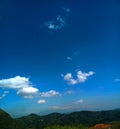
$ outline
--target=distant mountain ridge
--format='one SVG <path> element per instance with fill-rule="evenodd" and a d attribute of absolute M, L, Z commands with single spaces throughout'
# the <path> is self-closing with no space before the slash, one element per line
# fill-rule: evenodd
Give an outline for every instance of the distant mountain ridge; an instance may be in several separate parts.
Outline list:
<path fill-rule="evenodd" d="M 109 123 L 113 121 L 120 121 L 120 110 L 118 109 L 116 110 L 100 111 L 85 111 L 73 112 L 68 114 L 62 113 L 64 114 L 58 113 L 52 113 L 44 116 L 40 116 L 35 114 L 31 114 L 27 116 L 26 116 L 16 119 L 24 122 L 26 122 L 24 123 L 28 125 L 28 127 L 33 127 L 33 126 L 37 128 L 42 128 L 46 126 L 57 125 L 68 125 L 81 124 L 85 125 L 90 126 L 94 125 L 98 123 Z"/>
<path fill-rule="evenodd" d="M 101 111 L 85 111 L 73 112 L 68 114 L 62 113 L 64 114 L 58 113 L 52 113 L 47 115 L 41 116 L 40 116 L 36 114 L 31 114 L 27 116 L 25 116 L 18 118 L 14 119 L 7 113 L 4 110 L 0 109 L 0 129 L 43 129 L 43 128 L 55 125 L 59 125 L 62 126 L 67 125 L 71 126 L 81 124 L 90 127 L 96 124 L 102 123 L 106 123 L 108 124 L 115 121 L 120 121 L 120 109 L 115 110 Z"/>

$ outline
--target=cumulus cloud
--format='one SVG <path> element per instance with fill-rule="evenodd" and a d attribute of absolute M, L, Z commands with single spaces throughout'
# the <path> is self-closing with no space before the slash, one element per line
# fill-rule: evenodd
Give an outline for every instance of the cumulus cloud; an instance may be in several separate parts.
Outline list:
<path fill-rule="evenodd" d="M 84 102 L 84 100 L 82 99 L 78 100 L 74 103 L 76 104 L 80 104 Z"/>
<path fill-rule="evenodd" d="M 31 87 L 23 87 L 22 89 L 18 90 L 17 94 L 25 98 L 34 98 L 34 95 L 38 93 L 39 90 L 37 88 Z"/>
<path fill-rule="evenodd" d="M 17 76 L 16 77 L 7 79 L 4 79 L 0 80 L 0 86 L 1 88 L 5 88 L 10 89 L 17 90 L 17 95 L 19 95 L 25 98 L 33 98 L 35 94 L 39 91 L 38 89 L 33 87 L 31 81 L 30 83 L 29 78 Z"/>
<path fill-rule="evenodd" d="M 29 78 L 17 76 L 16 77 L 7 79 L 4 79 L 0 80 L 0 87 L 5 88 L 15 89 L 19 89 L 24 87 L 28 87 L 32 85 L 31 84 L 29 80 Z"/>
<path fill-rule="evenodd" d="M 71 73 L 67 73 L 64 77 L 64 80 L 68 82 L 69 84 L 74 85 L 78 83 L 78 81 L 74 79 L 73 78 Z"/>
<path fill-rule="evenodd" d="M 80 71 L 78 71 L 76 76 L 78 77 L 75 79 L 73 78 L 72 73 L 67 73 L 66 75 L 62 75 L 64 79 L 64 80 L 68 82 L 68 84 L 73 85 L 84 82 L 89 78 L 87 77 L 94 75 L 94 73 L 95 72 L 91 71 L 87 73 Z"/>
<path fill-rule="evenodd" d="M 47 92 L 41 92 L 41 97 L 51 97 L 56 96 L 60 96 L 62 95 L 58 92 L 54 90 L 51 90 Z"/>
<path fill-rule="evenodd" d="M 54 90 L 52 90 L 45 92 L 40 92 L 39 89 L 35 88 L 29 80 L 29 78 L 17 76 L 16 77 L 7 79 L 4 79 L 0 80 L 0 88 L 7 89 L 11 89 L 16 91 L 16 94 L 22 97 L 27 99 L 31 99 L 36 97 L 40 98 L 38 97 L 51 97 L 58 96 L 62 95 L 58 92 Z M 9 91 L 4 91 L 4 92 L 0 98 L 1 99 L 6 96 L 7 93 L 8 95 Z"/>
<path fill-rule="evenodd" d="M 46 100 L 42 99 L 43 100 L 39 100 L 38 103 L 39 104 L 45 104 L 46 102 Z"/>

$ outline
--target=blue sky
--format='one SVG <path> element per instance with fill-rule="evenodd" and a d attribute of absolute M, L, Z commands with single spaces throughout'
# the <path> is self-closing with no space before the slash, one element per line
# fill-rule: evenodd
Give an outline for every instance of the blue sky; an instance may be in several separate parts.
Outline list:
<path fill-rule="evenodd" d="M 101 1 L 91 0 L 93 1 L 83 0 L 70 1 L 66 0 L 51 0 L 53 1 L 43 0 L 40 1 L 36 0 L 17 0 L 19 1 L 11 0 L 0 1 L 0 76 L 0 107 L 10 113 L 14 118 L 32 113 L 37 113 L 42 115 L 53 112 L 67 112 L 85 110 L 104 110 L 120 108 L 119 98 L 120 99 L 120 56 L 120 2 L 116 0 L 109 0 Z"/>

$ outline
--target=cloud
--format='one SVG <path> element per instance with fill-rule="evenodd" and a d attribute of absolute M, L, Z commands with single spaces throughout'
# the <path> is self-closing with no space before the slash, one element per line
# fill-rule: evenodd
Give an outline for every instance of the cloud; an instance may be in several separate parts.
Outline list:
<path fill-rule="evenodd" d="M 72 57 L 66 57 L 67 60 L 72 61 L 73 60 Z"/>
<path fill-rule="evenodd" d="M 4 99 L 2 98 L 6 97 L 6 95 L 10 92 L 8 91 L 4 91 L 2 95 L 1 94 L 0 99 Z"/>
<path fill-rule="evenodd" d="M 58 96 L 62 95 L 58 92 L 54 90 L 52 90 L 45 92 L 40 92 L 39 89 L 35 88 L 29 80 L 29 78 L 17 76 L 16 77 L 7 79 L 4 79 L 0 80 L 0 88 L 9 89 L 15 90 L 17 95 L 21 96 L 22 97 L 27 99 L 31 99 L 36 97 L 40 98 L 38 97 L 51 97 Z M 10 91 L 4 91 L 3 95 L 0 97 L 0 99 L 1 99 L 6 96 L 6 94 Z"/>
<path fill-rule="evenodd" d="M 4 94 L 8 94 L 10 92 L 8 91 L 4 91 Z"/>
<path fill-rule="evenodd" d="M 63 8 L 63 9 L 67 14 L 70 13 L 70 9 L 68 8 Z"/>
<path fill-rule="evenodd" d="M 44 26 L 51 30 L 58 30 L 62 29 L 65 25 L 65 19 L 60 16 L 56 16 L 58 17 L 54 20 L 49 21 L 44 23 Z"/>
<path fill-rule="evenodd" d="M 89 78 L 87 77 L 94 75 L 94 73 L 95 72 L 91 71 L 87 73 L 81 72 L 83 71 L 78 71 L 76 76 L 78 77 L 75 79 L 73 78 L 72 73 L 67 73 L 66 75 L 62 75 L 64 79 L 64 80 L 68 82 L 68 84 L 73 85 L 78 84 L 84 82 Z"/>
<path fill-rule="evenodd" d="M 84 100 L 82 99 L 78 100 L 74 103 L 76 104 L 80 104 L 84 102 Z"/>
<path fill-rule="evenodd" d="M 19 95 L 25 98 L 33 98 L 35 94 L 39 91 L 38 89 L 33 87 L 31 81 L 30 83 L 29 78 L 17 76 L 16 77 L 7 79 L 4 79 L 0 80 L 0 87 L 3 88 L 17 90 L 17 95 Z"/>
<path fill-rule="evenodd" d="M 79 56 L 80 54 L 80 50 L 78 50 L 72 54 L 75 56 Z"/>
<path fill-rule="evenodd" d="M 46 102 L 46 100 L 42 100 L 44 99 L 40 100 L 36 103 L 41 104 L 45 104 Z"/>
<path fill-rule="evenodd" d="M 25 98 L 34 98 L 34 95 L 38 93 L 39 90 L 37 88 L 31 87 L 23 87 L 22 89 L 18 90 L 17 94 Z"/>
<path fill-rule="evenodd" d="M 80 51 L 78 50 L 71 55 L 72 56 L 67 56 L 66 59 L 70 61 L 75 60 L 73 59 L 77 59 L 75 58 L 80 55 Z"/>
<path fill-rule="evenodd" d="M 64 77 L 64 80 L 68 82 L 69 84 L 74 85 L 78 83 L 78 81 L 74 79 L 73 78 L 71 73 L 67 73 Z"/>
<path fill-rule="evenodd" d="M 49 21 L 44 22 L 44 26 L 48 29 L 51 30 L 55 30 L 56 31 L 61 29 L 66 25 L 66 21 L 68 16 L 70 12 L 70 9 L 68 8 L 63 8 L 62 10 L 64 11 L 63 14 L 59 15 L 54 19 Z M 65 15 L 64 16 L 64 14 L 65 14 Z"/>
<path fill-rule="evenodd" d="M 117 82 L 120 82 L 120 79 L 118 78 L 113 81 Z"/>
<path fill-rule="evenodd" d="M 73 90 L 70 90 L 66 91 L 66 94 L 74 94 L 74 91 Z"/>
<path fill-rule="evenodd" d="M 94 73 L 95 72 L 91 71 L 87 73 L 83 73 L 82 71 L 78 71 L 77 74 L 78 82 L 85 82 L 90 75 L 91 77 Z"/>
<path fill-rule="evenodd" d="M 32 85 L 31 84 L 29 80 L 29 78 L 17 76 L 16 77 L 7 79 L 4 79 L 0 80 L 0 87 L 5 88 L 16 89 L 20 89 L 24 87 L 28 87 Z"/>
<path fill-rule="evenodd" d="M 62 106 L 51 106 L 50 109 L 53 110 L 65 110 L 72 109 L 73 106 L 72 105 L 64 106 L 66 105 Z"/>
<path fill-rule="evenodd" d="M 41 92 L 41 97 L 51 97 L 56 96 L 60 96 L 62 95 L 58 92 L 54 90 L 51 90 L 47 92 Z"/>

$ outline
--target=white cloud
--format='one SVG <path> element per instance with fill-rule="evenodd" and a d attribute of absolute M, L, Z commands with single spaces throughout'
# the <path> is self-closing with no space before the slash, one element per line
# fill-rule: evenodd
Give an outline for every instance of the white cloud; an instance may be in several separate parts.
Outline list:
<path fill-rule="evenodd" d="M 42 100 L 44 99 L 40 100 L 39 99 L 38 104 L 45 104 L 46 102 L 46 100 Z"/>
<path fill-rule="evenodd" d="M 84 100 L 82 99 L 78 100 L 74 103 L 76 104 L 80 104 L 84 102 Z"/>
<path fill-rule="evenodd" d="M 120 82 L 120 79 L 118 78 L 113 81 L 117 82 Z"/>
<path fill-rule="evenodd" d="M 65 25 L 65 19 L 60 16 L 56 16 L 58 17 L 54 20 L 49 21 L 44 23 L 44 26 L 51 30 L 58 30 L 62 29 Z"/>
<path fill-rule="evenodd" d="M 16 77 L 7 79 L 4 79 L 0 80 L 0 87 L 5 88 L 15 89 L 19 89 L 24 87 L 28 87 L 32 85 L 31 84 L 29 80 L 29 78 L 17 76 Z"/>
<path fill-rule="evenodd" d="M 54 90 L 51 90 L 47 92 L 41 92 L 41 97 L 48 97 L 58 96 L 62 95 L 58 92 Z"/>
<path fill-rule="evenodd" d="M 77 74 L 78 82 L 85 82 L 90 75 L 91 77 L 94 73 L 95 72 L 91 71 L 87 73 L 83 73 L 82 71 L 78 71 Z"/>
<path fill-rule="evenodd" d="M 74 79 L 73 78 L 71 73 L 67 73 L 64 77 L 64 80 L 68 82 L 69 84 L 74 85 L 78 83 L 78 81 Z"/>
<path fill-rule="evenodd" d="M 64 12 L 56 17 L 57 18 L 46 22 L 44 22 L 44 26 L 48 29 L 51 30 L 55 30 L 56 31 L 61 29 L 66 25 L 66 21 L 70 12 L 70 9 L 68 8 L 62 8 L 62 9 Z"/>
<path fill-rule="evenodd" d="M 35 95 L 39 90 L 36 88 L 34 88 L 29 80 L 29 78 L 17 76 L 16 77 L 7 79 L 4 79 L 0 80 L 0 87 L 3 88 L 17 90 L 17 95 L 19 95 L 25 98 L 33 98 L 34 96 L 32 95 Z"/>
<path fill-rule="evenodd" d="M 23 87 L 22 89 L 18 90 L 17 94 L 25 98 L 34 98 L 34 95 L 38 93 L 39 90 L 37 88 L 31 87 Z"/>
<path fill-rule="evenodd" d="M 16 77 L 7 79 L 4 79 L 0 80 L 0 88 L 9 89 L 15 90 L 17 95 L 18 95 L 24 98 L 29 99 L 37 97 L 50 97 L 58 96 L 62 95 L 58 92 L 54 90 L 52 90 L 45 92 L 39 92 L 39 89 L 35 88 L 29 80 L 29 78 L 17 76 Z M 9 91 L 4 91 L 3 95 L 0 97 L 0 99 L 1 99 L 6 96 L 7 93 L 8 95 Z"/>
<path fill-rule="evenodd" d="M 68 73 L 65 75 L 62 74 L 62 76 L 65 78 L 63 79 L 69 83 L 67 84 L 73 85 L 84 82 L 89 78 L 87 77 L 94 75 L 94 73 L 95 72 L 91 71 L 87 73 L 81 72 L 83 71 L 78 71 L 76 76 L 78 77 L 75 79 L 73 78 L 72 73 Z"/>

